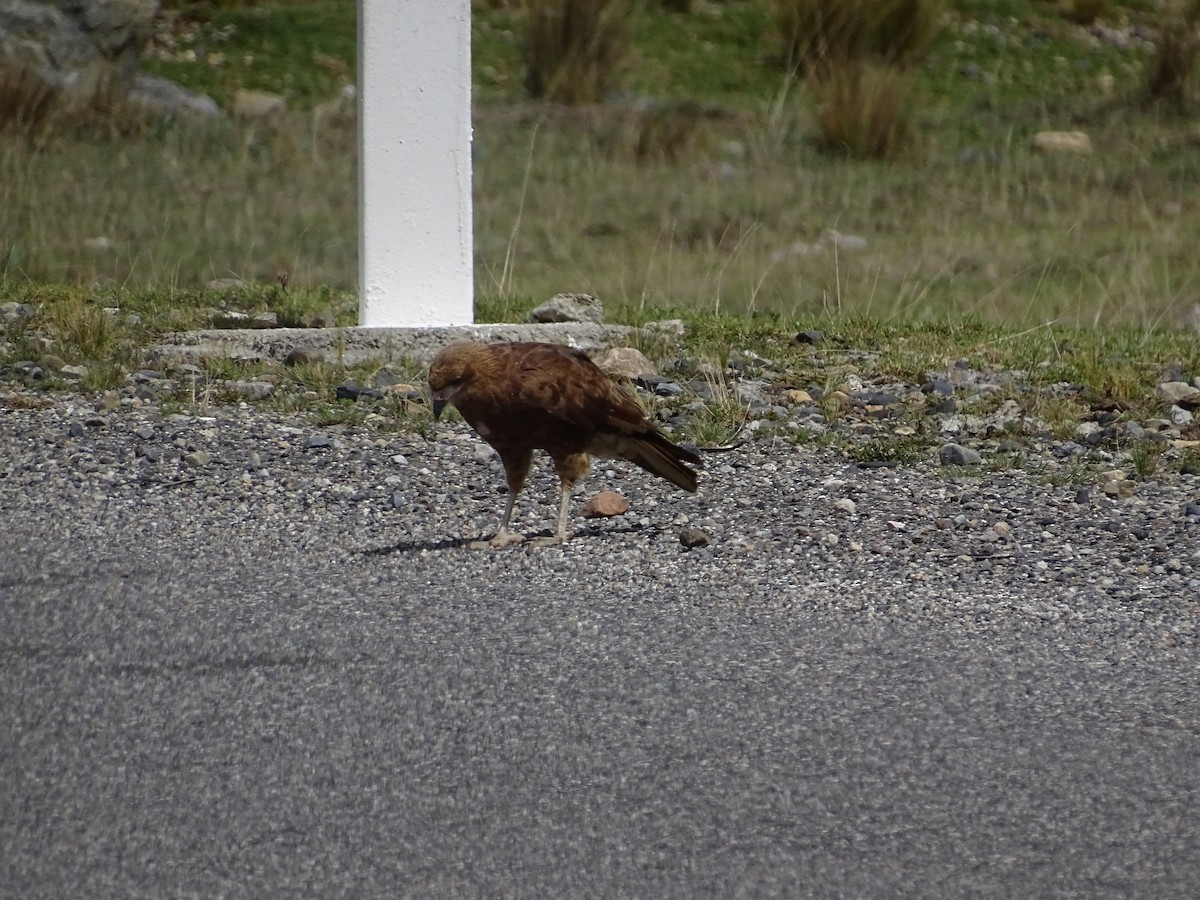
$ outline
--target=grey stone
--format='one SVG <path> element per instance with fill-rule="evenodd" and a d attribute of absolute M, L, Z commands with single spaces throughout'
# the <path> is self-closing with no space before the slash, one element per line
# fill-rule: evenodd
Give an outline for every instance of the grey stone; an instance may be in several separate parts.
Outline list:
<path fill-rule="evenodd" d="M 305 445 L 307 449 L 322 449 L 332 447 L 333 443 L 332 439 L 326 434 L 318 432 L 309 436 Z"/>
<path fill-rule="evenodd" d="M 357 402 L 364 399 L 373 400 L 383 399 L 384 394 L 383 390 L 379 388 L 364 387 L 353 383 L 347 383 L 339 386 L 336 390 L 336 395 L 337 399 L 347 399 Z"/>
<path fill-rule="evenodd" d="M 1193 413 L 1177 405 L 1173 405 L 1168 412 L 1169 419 L 1176 427 L 1184 427 L 1190 424 L 1194 421 L 1194 417 Z"/>
<path fill-rule="evenodd" d="M 867 249 L 868 243 L 867 238 L 857 235 L 841 233 L 835 229 L 826 229 L 821 236 L 821 241 L 844 251 L 862 251 Z"/>
<path fill-rule="evenodd" d="M 546 324 L 491 324 L 444 327 L 348 328 L 212 329 L 190 332 L 166 333 L 159 338 L 161 342 L 143 350 L 143 362 L 154 365 L 190 363 L 205 359 L 233 357 L 247 361 L 283 360 L 295 351 L 317 354 L 326 359 L 336 358 L 347 367 L 369 361 L 407 361 L 427 364 L 446 343 L 461 339 L 483 341 L 508 340 L 545 341 L 590 350 L 598 350 L 617 344 L 627 344 L 638 329 L 627 326 L 590 323 L 550 323 Z"/>
<path fill-rule="evenodd" d="M 244 120 L 272 120 L 283 116 L 287 111 L 287 100 L 283 96 L 266 91 L 242 89 L 235 93 L 233 101 L 233 112 L 235 117 Z"/>
<path fill-rule="evenodd" d="M 733 392 L 738 401 L 745 405 L 760 404 L 765 401 L 765 392 L 763 386 L 758 383 L 749 381 L 738 381 L 733 386 Z"/>
<path fill-rule="evenodd" d="M 274 312 L 268 311 L 257 313 L 252 316 L 249 323 L 249 327 L 260 329 L 278 328 L 278 314 Z"/>
<path fill-rule="evenodd" d="M 168 80 L 145 75 L 138 71 L 139 52 L 151 35 L 159 0 L 55 0 L 51 2 L 12 0 L 0 6 L 0 67 L 18 71 L 34 85 L 40 85 L 47 104 L 92 104 L 101 91 L 109 100 L 114 97 L 153 115 L 213 115 L 218 112 L 211 99 L 188 91 Z"/>
<path fill-rule="evenodd" d="M 1167 403 L 1191 407 L 1200 406 L 1200 387 L 1196 387 L 1183 381 L 1174 381 L 1160 384 L 1157 389 L 1158 396 Z"/>
<path fill-rule="evenodd" d="M 128 102 L 155 116 L 167 117 L 171 116 L 210 119 L 221 117 L 221 112 L 215 101 L 207 95 L 189 91 L 173 81 L 139 72 L 134 77 L 126 97 Z"/>
<path fill-rule="evenodd" d="M 247 400 L 261 400 L 270 396 L 274 390 L 274 385 L 268 382 L 240 380 L 231 382 L 226 386 L 235 394 Z"/>
<path fill-rule="evenodd" d="M 27 304 L 10 301 L 4 303 L 0 303 L 0 324 L 4 324 L 13 323 L 23 319 L 28 318 L 33 315 L 33 308 Z"/>
<path fill-rule="evenodd" d="M 687 327 L 685 322 L 680 319 L 664 320 L 647 322 L 643 327 L 645 330 L 675 337 L 684 337 L 687 332 Z"/>
<path fill-rule="evenodd" d="M 564 322 L 601 323 L 605 320 L 603 307 L 599 299 L 591 295 L 583 293 L 559 293 L 530 312 L 527 320 L 532 323 L 560 323 Z"/>
<path fill-rule="evenodd" d="M 211 455 L 207 452 L 200 449 L 187 453 L 183 456 L 183 460 L 186 465 L 193 468 L 201 468 L 208 465 L 211 461 Z"/>
<path fill-rule="evenodd" d="M 206 282 L 203 288 L 204 292 L 238 292 L 244 289 L 248 286 L 246 282 L 239 278 L 227 277 L 212 279 Z"/>
<path fill-rule="evenodd" d="M 709 546 L 712 541 L 711 536 L 705 531 L 696 527 L 685 527 L 679 533 L 679 538 L 680 542 L 685 548 L 690 549 L 700 548 Z"/>
<path fill-rule="evenodd" d="M 970 466 L 982 464 L 982 455 L 973 449 L 954 443 L 950 443 L 943 446 L 939 451 L 939 460 L 942 465 Z"/>
<path fill-rule="evenodd" d="M 648 376 L 656 375 L 657 371 L 653 363 L 640 351 L 635 348 L 627 347 L 615 347 L 598 353 L 593 360 L 599 368 L 607 374 L 620 376 L 634 380 Z"/>

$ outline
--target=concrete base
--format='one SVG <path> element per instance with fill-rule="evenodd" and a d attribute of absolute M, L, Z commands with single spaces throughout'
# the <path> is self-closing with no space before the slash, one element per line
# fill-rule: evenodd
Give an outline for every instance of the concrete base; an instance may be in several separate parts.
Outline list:
<path fill-rule="evenodd" d="M 406 360 L 416 363 L 428 363 L 441 347 L 452 341 L 465 338 L 481 341 L 544 341 L 592 350 L 627 344 L 636 329 L 628 326 L 586 323 L 550 323 L 546 324 L 491 324 L 445 327 L 410 328 L 248 329 L 209 330 L 165 334 L 161 343 L 145 349 L 144 358 L 148 364 L 192 363 L 212 358 L 231 358 L 244 361 L 281 361 L 296 349 L 318 356 L 328 362 L 352 365 L 370 361 L 386 362 Z"/>

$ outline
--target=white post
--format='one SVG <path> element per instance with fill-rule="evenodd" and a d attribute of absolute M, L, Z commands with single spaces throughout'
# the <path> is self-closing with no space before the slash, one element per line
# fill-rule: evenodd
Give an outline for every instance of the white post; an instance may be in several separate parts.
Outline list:
<path fill-rule="evenodd" d="M 360 325 L 370 327 L 465 325 L 473 322 L 473 257 L 472 244 L 470 0 L 358 0 L 359 213 Z"/>

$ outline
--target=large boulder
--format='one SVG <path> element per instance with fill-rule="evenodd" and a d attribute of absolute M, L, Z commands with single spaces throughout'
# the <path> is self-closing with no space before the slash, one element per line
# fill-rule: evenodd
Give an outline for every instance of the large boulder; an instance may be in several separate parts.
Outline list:
<path fill-rule="evenodd" d="M 6 0 L 0 4 L 0 84 L 9 92 L 17 90 L 32 96 L 40 93 L 58 102 L 89 102 L 101 89 L 118 97 L 130 97 L 157 112 L 215 114 L 216 105 L 174 85 L 174 91 L 138 73 L 139 53 L 151 35 L 153 23 L 158 10 L 158 0 Z M 150 98 L 136 97 L 139 92 Z"/>

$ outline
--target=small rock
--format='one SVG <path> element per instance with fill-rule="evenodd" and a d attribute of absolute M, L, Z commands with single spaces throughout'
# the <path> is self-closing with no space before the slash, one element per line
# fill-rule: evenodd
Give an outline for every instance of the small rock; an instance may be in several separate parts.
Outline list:
<path fill-rule="evenodd" d="M 273 329 L 278 327 L 278 315 L 274 312 L 269 311 L 258 313 L 251 317 L 248 324 L 250 328 L 261 329 Z"/>
<path fill-rule="evenodd" d="M 1090 502 L 1091 488 L 1087 486 L 1077 488 L 1074 500 L 1075 504 L 1086 504 Z"/>
<path fill-rule="evenodd" d="M 1178 427 L 1183 427 L 1190 424 L 1194 421 L 1194 414 L 1177 405 L 1173 405 L 1168 412 L 1168 417 L 1173 424 Z"/>
<path fill-rule="evenodd" d="M 654 321 L 646 323 L 643 328 L 648 330 L 655 331 L 672 336 L 679 337 L 684 337 L 687 332 L 687 327 L 685 322 L 680 319 L 671 319 L 667 320 Z"/>
<path fill-rule="evenodd" d="M 206 292 L 234 292 L 239 291 L 247 287 L 247 283 L 241 279 L 237 278 L 218 278 L 207 281 L 202 289 Z"/>
<path fill-rule="evenodd" d="M 1200 406 L 1200 387 L 1195 387 L 1183 381 L 1161 383 L 1157 389 L 1158 396 L 1167 403 L 1182 406 L 1193 407 Z"/>
<path fill-rule="evenodd" d="M 824 333 L 819 330 L 807 330 L 797 333 L 793 340 L 799 344 L 815 344 L 822 343 L 825 339 Z"/>
<path fill-rule="evenodd" d="M 88 367 L 80 365 L 64 365 L 59 372 L 60 376 L 75 381 L 81 381 L 87 378 L 91 372 Z"/>
<path fill-rule="evenodd" d="M 593 359 L 597 366 L 608 375 L 615 375 L 634 380 L 657 374 L 656 366 L 636 348 L 622 347 L 607 349 L 599 354 Z"/>
<path fill-rule="evenodd" d="M 864 391 L 855 393 L 853 400 L 858 404 L 865 406 L 888 407 L 899 405 L 901 401 L 900 397 L 893 393 L 882 391 Z"/>
<path fill-rule="evenodd" d="M 150 440 L 155 436 L 155 432 L 154 428 L 148 425 L 143 425 L 135 430 L 134 432 L 141 440 Z"/>
<path fill-rule="evenodd" d="M 384 393 L 382 389 L 378 388 L 371 388 L 363 387 L 353 383 L 347 383 L 337 387 L 335 394 L 337 399 L 348 399 L 357 402 L 364 399 L 377 400 L 384 398 Z"/>
<path fill-rule="evenodd" d="M 996 523 L 992 526 L 992 530 L 998 537 L 1005 538 L 1011 534 L 1012 530 L 1011 526 L 1007 522 L 1001 521 Z"/>
<path fill-rule="evenodd" d="M 293 367 L 300 365 L 311 365 L 323 361 L 323 356 L 320 351 L 313 350 L 305 348 L 294 348 L 284 357 L 283 362 L 285 366 Z"/>
<path fill-rule="evenodd" d="M 47 372 L 56 373 L 61 371 L 66 365 L 65 361 L 61 358 L 52 354 L 45 354 L 39 362 L 40 367 Z"/>
<path fill-rule="evenodd" d="M 84 247 L 88 250 L 95 253 L 105 253 L 111 251 L 116 245 L 106 236 L 102 235 L 85 239 L 83 242 Z"/>
<path fill-rule="evenodd" d="M 619 516 L 627 512 L 630 507 L 630 501 L 619 493 L 612 491 L 603 491 L 598 493 L 585 502 L 581 509 L 581 515 L 586 519 Z"/>
<path fill-rule="evenodd" d="M 31 317 L 33 314 L 33 309 L 30 305 L 13 301 L 0 303 L 0 324 L 7 324 Z"/>
<path fill-rule="evenodd" d="M 1098 479 L 1101 489 L 1107 496 L 1118 499 L 1124 499 L 1132 496 L 1135 490 L 1134 482 L 1128 479 L 1122 470 L 1112 470 L 1099 474 Z"/>
<path fill-rule="evenodd" d="M 967 466 L 982 464 L 982 455 L 973 449 L 952 442 L 943 446 L 939 451 L 939 461 L 943 465 Z"/>
<path fill-rule="evenodd" d="M 666 397 L 675 397 L 684 394 L 684 388 L 675 382 L 671 381 L 661 381 L 654 385 L 654 393 L 659 396 Z"/>
<path fill-rule="evenodd" d="M 250 319 L 248 314 L 240 311 L 232 310 L 216 310 L 210 320 L 213 327 L 225 329 L 243 328 L 247 327 Z"/>
<path fill-rule="evenodd" d="M 227 386 L 234 394 L 247 400 L 262 400 L 273 394 L 274 386 L 268 382 L 258 381 L 231 381 Z"/>
<path fill-rule="evenodd" d="M 413 402 L 424 403 L 426 398 L 423 392 L 413 385 L 405 382 L 397 382 L 389 384 L 377 384 L 378 388 L 382 392 L 384 396 L 397 397 Z"/>
<path fill-rule="evenodd" d="M 737 381 L 733 387 L 733 392 L 737 400 L 744 405 L 750 406 L 765 403 L 766 396 L 763 387 L 757 383 L 748 381 Z"/>
<path fill-rule="evenodd" d="M 331 447 L 333 443 L 331 438 L 326 434 L 318 432 L 310 435 L 307 439 L 306 444 L 306 448 L 311 449 L 322 449 Z"/>
<path fill-rule="evenodd" d="M 856 512 L 856 503 L 852 500 L 848 498 L 842 498 L 835 502 L 834 507 L 848 515 L 854 515 Z"/>
<path fill-rule="evenodd" d="M 862 251 L 867 249 L 868 243 L 867 238 L 857 235 L 845 234 L 833 229 L 826 229 L 821 236 L 822 242 L 833 245 L 841 250 L 852 251 Z"/>
<path fill-rule="evenodd" d="M 583 322 L 602 323 L 604 319 L 603 307 L 599 299 L 591 295 L 583 293 L 559 293 L 530 312 L 527 320 L 534 323 L 570 322 Z"/>
<path fill-rule="evenodd" d="M 259 120 L 276 118 L 287 112 L 287 99 L 280 95 L 264 91 L 240 89 L 235 93 L 233 103 L 233 113 L 236 118 L 247 120 Z"/>
<path fill-rule="evenodd" d="M 710 545 L 712 541 L 711 536 L 702 529 L 694 527 L 685 527 L 679 533 L 679 541 L 686 549 L 702 548 Z"/>
<path fill-rule="evenodd" d="M 799 389 L 789 389 L 783 393 L 787 400 L 797 406 L 808 406 L 813 404 L 814 400 L 808 391 Z"/>
<path fill-rule="evenodd" d="M 1047 131 L 1036 134 L 1033 139 L 1033 146 L 1035 150 L 1045 153 L 1065 153 L 1090 154 L 1093 148 L 1090 138 L 1086 133 L 1078 131 L 1069 132 L 1057 131 Z"/>
<path fill-rule="evenodd" d="M 203 450 L 196 450 L 183 455 L 184 464 L 190 467 L 197 468 L 203 467 L 209 464 L 211 460 L 210 454 Z"/>

